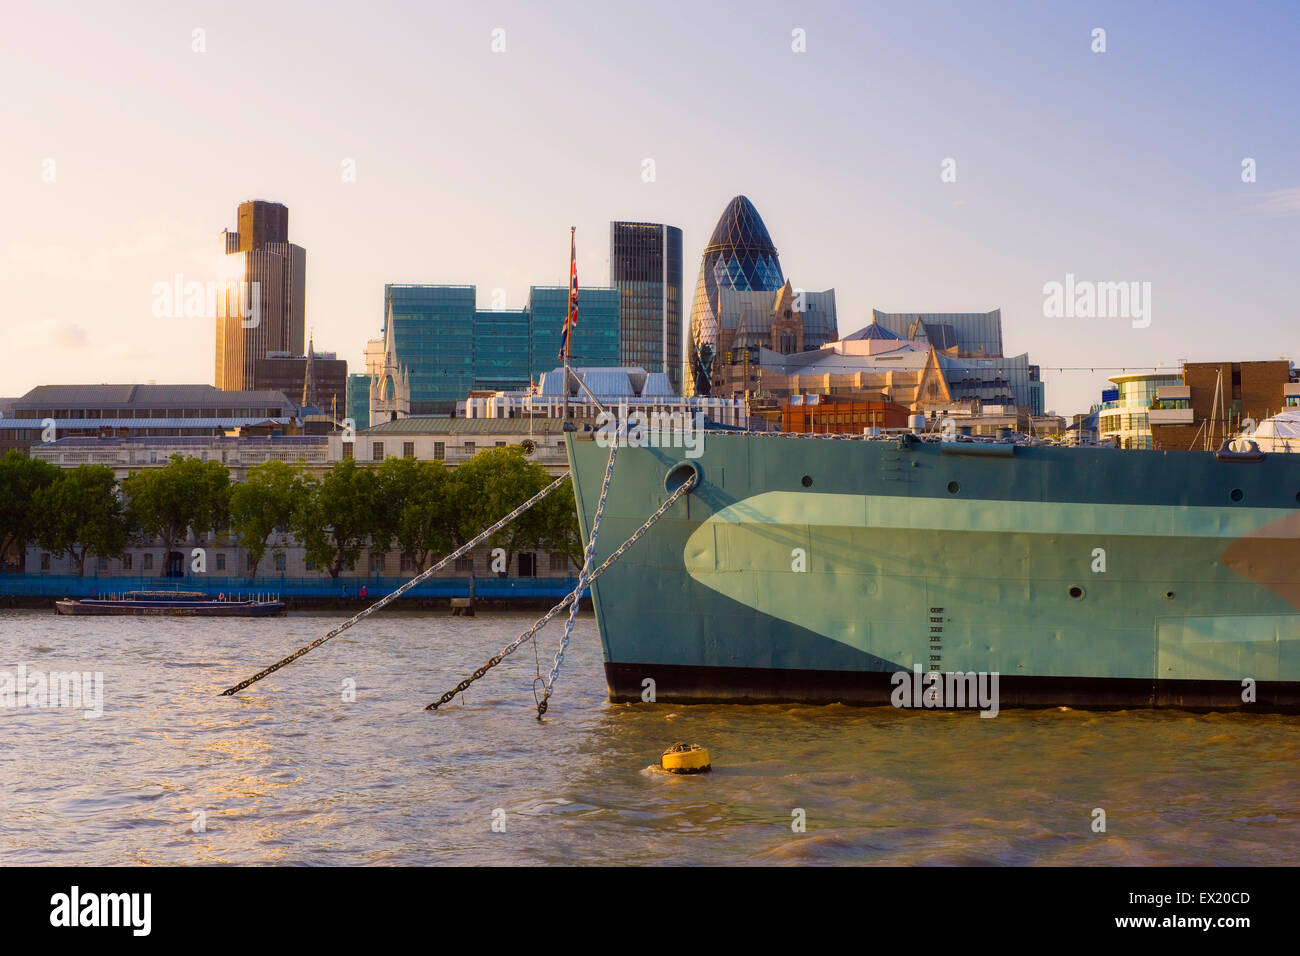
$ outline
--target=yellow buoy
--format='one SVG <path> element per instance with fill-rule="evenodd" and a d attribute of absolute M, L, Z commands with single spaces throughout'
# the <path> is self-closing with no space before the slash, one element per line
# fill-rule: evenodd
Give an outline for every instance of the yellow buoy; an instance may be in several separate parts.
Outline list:
<path fill-rule="evenodd" d="M 673 773 L 684 774 L 703 773 L 711 770 L 710 754 L 708 750 L 695 744 L 676 743 L 661 755 L 661 769 Z"/>

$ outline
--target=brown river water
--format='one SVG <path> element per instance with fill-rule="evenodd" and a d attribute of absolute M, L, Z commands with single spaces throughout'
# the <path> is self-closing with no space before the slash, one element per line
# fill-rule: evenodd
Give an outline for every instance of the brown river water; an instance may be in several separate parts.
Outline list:
<path fill-rule="evenodd" d="M 9 864 L 1041 864 L 1271 865 L 1300 863 L 1300 717 L 1166 712 L 1002 711 L 998 717 L 887 708 L 612 704 L 606 700 L 597 630 L 590 614 L 581 617 L 545 723 L 535 720 L 533 649 L 527 645 L 440 713 L 422 711 L 528 625 L 533 615 L 483 613 L 467 620 L 440 613 L 388 613 L 375 616 L 231 699 L 218 692 L 326 632 L 340 617 L 312 612 L 259 620 L 59 617 L 48 611 L 0 611 L 0 672 L 102 671 L 103 715 L 93 719 L 72 708 L 0 707 L 4 744 L 0 751 L 0 859 Z M 660 752 L 677 741 L 701 743 L 713 753 L 713 773 L 679 778 L 656 770 Z M 543 673 L 559 639 L 562 620 L 543 631 L 540 647 Z M 1092 830 L 1097 808 L 1105 811 L 1105 833 Z"/>

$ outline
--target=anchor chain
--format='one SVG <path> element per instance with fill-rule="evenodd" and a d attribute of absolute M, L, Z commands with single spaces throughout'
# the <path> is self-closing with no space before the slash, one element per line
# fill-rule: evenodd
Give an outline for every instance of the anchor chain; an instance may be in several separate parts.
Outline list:
<path fill-rule="evenodd" d="M 597 540 L 611 482 L 618 446 L 618 432 L 612 443 L 596 509 L 593 516 L 591 533 L 587 545 L 575 592 L 580 594 L 587 585 L 596 549 Z M 580 602 L 576 599 L 570 606 L 561 641 L 557 650 L 549 676 L 542 683 L 542 697 L 537 703 L 537 716 L 540 721 L 548 709 L 548 703 L 573 631 Z"/>
<path fill-rule="evenodd" d="M 424 707 L 425 711 L 435 711 L 452 700 L 472 683 L 513 653 L 560 612 L 577 600 L 581 593 L 581 588 L 575 588 L 572 592 L 508 645 L 454 689 L 445 693 L 436 701 Z M 659 508 L 594 571 L 587 578 L 587 585 L 593 583 L 651 528 L 682 496 L 693 490 L 699 479 L 693 474 L 689 479 L 672 492 Z"/>
<path fill-rule="evenodd" d="M 571 476 L 566 472 L 549 485 L 458 549 L 372 605 L 326 634 L 281 660 L 222 692 L 221 696 L 232 696 L 303 656 L 388 604 L 484 541 L 511 521 L 549 495 Z"/>

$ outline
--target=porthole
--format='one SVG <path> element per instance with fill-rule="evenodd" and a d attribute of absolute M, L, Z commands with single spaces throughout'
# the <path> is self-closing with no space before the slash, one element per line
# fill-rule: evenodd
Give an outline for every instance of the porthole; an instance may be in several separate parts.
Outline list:
<path fill-rule="evenodd" d="M 803 487 L 807 488 L 813 486 L 813 479 L 808 475 L 804 475 L 801 480 Z"/>
<path fill-rule="evenodd" d="M 1078 586 L 1072 586 L 1069 590 L 1070 597 L 1077 600 L 1083 598 L 1084 594 L 1084 589 Z"/>
<path fill-rule="evenodd" d="M 1238 488 L 1233 488 L 1229 496 L 1233 502 L 1241 502 L 1244 497 L 1244 492 Z"/>
<path fill-rule="evenodd" d="M 1165 597 L 1169 600 L 1173 600 L 1175 596 L 1175 592 L 1171 590 L 1165 592 Z"/>
<path fill-rule="evenodd" d="M 950 481 L 947 485 L 947 489 L 950 494 L 955 495 L 959 493 L 960 489 L 959 483 L 955 481 Z"/>

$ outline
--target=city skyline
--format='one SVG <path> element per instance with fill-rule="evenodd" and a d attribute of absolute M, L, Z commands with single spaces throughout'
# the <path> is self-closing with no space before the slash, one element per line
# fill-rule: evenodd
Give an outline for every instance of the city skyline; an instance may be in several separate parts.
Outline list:
<path fill-rule="evenodd" d="M 156 284 L 219 279 L 214 237 L 236 202 L 265 197 L 294 211 L 293 241 L 312 252 L 305 299 L 317 342 L 357 368 L 382 319 L 375 304 L 384 283 L 474 283 L 486 308 L 500 289 L 506 308 L 522 308 L 529 287 L 567 282 L 566 227 L 576 225 L 581 284 L 609 285 L 607 229 L 613 219 L 680 226 L 686 281 L 691 281 L 719 209 L 737 193 L 754 200 L 774 238 L 785 271 L 809 288 L 836 290 L 841 337 L 869 324 L 872 312 L 1002 310 L 1008 352 L 1029 352 L 1044 369 L 1048 407 L 1067 415 L 1096 402 L 1109 374 L 1203 359 L 1265 360 L 1294 354 L 1297 228 L 1300 224 L 1300 133 L 1287 120 L 1300 69 L 1289 57 L 1299 30 L 1286 8 L 1138 10 L 1103 3 L 1084 10 L 917 8 L 791 10 L 775 3 L 701 11 L 668 3 L 660 17 L 629 32 L 617 12 L 580 4 L 563 22 L 518 5 L 491 12 L 388 10 L 383 29 L 352 30 L 346 8 L 324 4 L 315 22 L 237 2 L 218 9 L 158 7 L 137 13 L 25 11 L 21 34 L 58 41 L 16 46 L 4 60 L 12 96 L 2 109 L 15 147 L 0 157 L 9 214 L 0 267 L 18 346 L 0 358 L 0 394 L 10 398 L 45 382 L 210 382 L 212 318 L 152 314 Z M 1151 283 L 1151 322 L 1048 317 L 1044 285 L 1079 281 Z M 627 86 L 623 63 L 671 47 L 674 61 L 745 78 L 718 91 L 691 68 L 669 69 L 654 86 Z M 259 71 L 232 75 L 233 65 L 251 61 Z M 1224 327 L 1248 333 L 1225 343 Z M 259 31 L 242 28 L 255 9 Z"/>

